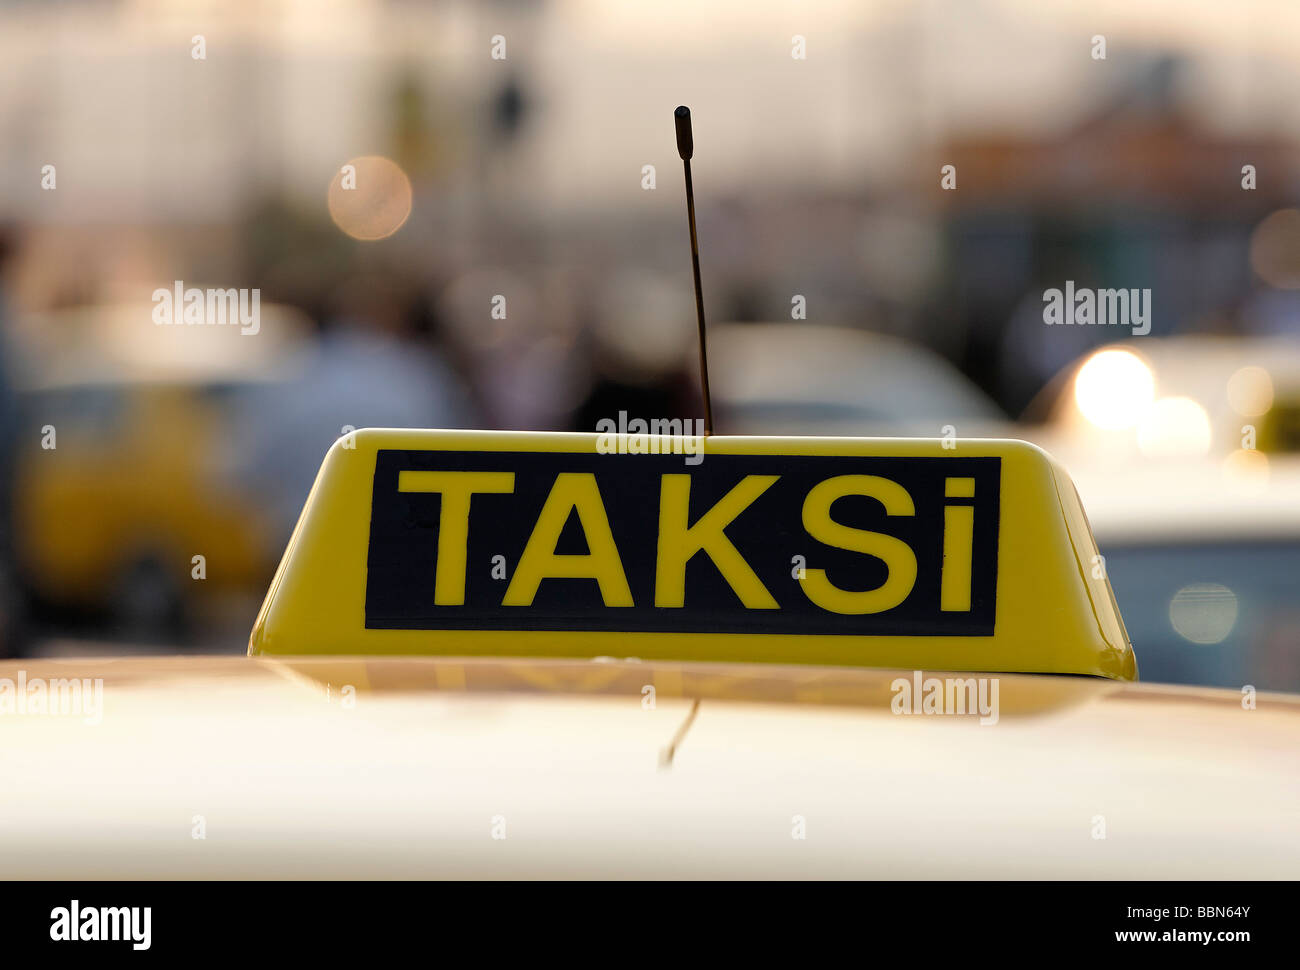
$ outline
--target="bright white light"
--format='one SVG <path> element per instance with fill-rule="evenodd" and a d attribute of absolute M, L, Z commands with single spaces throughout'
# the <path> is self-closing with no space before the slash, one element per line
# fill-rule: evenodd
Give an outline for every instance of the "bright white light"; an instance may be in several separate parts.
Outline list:
<path fill-rule="evenodd" d="M 1217 644 L 1226 639 L 1235 625 L 1239 610 L 1237 597 L 1231 590 L 1221 584 L 1191 584 L 1180 589 L 1171 600 L 1169 613 L 1171 625 L 1185 639 L 1198 644 Z"/>
<path fill-rule="evenodd" d="M 1081 368 L 1075 378 L 1075 401 L 1080 411 L 1087 420 L 1101 428 L 1115 430 L 1131 427 L 1141 420 L 1154 399 L 1155 387 L 1154 377 L 1148 365 L 1133 353 L 1125 350 L 1103 350 L 1090 358 Z"/>
<path fill-rule="evenodd" d="M 1149 457 L 1174 457 L 1203 456 L 1208 454 L 1211 444 L 1211 429 L 1209 415 L 1199 403 L 1187 397 L 1171 397 L 1158 400 L 1149 408 L 1138 428 L 1138 445 L 1143 454 Z"/>

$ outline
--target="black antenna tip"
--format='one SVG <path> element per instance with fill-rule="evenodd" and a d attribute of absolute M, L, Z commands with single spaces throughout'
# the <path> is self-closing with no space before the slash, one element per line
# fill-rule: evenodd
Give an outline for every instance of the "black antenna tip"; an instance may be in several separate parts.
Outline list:
<path fill-rule="evenodd" d="M 690 160 L 693 155 L 693 136 L 692 131 L 690 109 L 683 105 L 676 108 L 674 113 L 677 144 L 680 157 L 684 160 Z"/>

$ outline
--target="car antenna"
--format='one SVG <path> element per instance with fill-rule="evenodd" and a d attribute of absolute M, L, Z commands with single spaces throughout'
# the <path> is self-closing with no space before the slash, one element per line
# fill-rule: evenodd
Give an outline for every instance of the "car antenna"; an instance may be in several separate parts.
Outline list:
<path fill-rule="evenodd" d="M 705 436 L 712 434 L 713 425 L 707 360 L 706 329 L 702 291 L 690 160 L 693 154 L 693 139 L 690 109 L 683 105 L 677 107 L 674 113 L 677 147 L 684 164 L 685 183 L 698 328 L 700 372 L 705 414 Z"/>

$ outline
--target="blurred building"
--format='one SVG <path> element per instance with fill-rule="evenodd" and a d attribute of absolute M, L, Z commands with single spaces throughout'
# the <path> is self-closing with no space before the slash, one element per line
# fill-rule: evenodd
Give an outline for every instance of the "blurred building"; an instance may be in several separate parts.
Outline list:
<path fill-rule="evenodd" d="M 1074 279 L 1079 287 L 1152 289 L 1153 335 L 1238 330 L 1246 326 L 1238 312 L 1256 284 L 1248 255 L 1251 232 L 1266 215 L 1300 197 L 1300 150 L 1294 140 L 1273 134 L 1223 134 L 1204 124 L 1180 98 L 1178 81 L 1189 65 L 1171 57 L 1154 57 L 1101 107 L 1057 132 L 1030 136 L 989 133 L 952 140 L 935 156 L 955 166 L 960 180 L 945 213 L 951 252 L 949 281 L 955 328 L 969 335 L 960 362 L 982 385 L 992 388 L 1013 413 L 1019 412 L 1050 377 L 1085 350 L 1120 337 L 1113 328 L 1046 328 L 1042 321 L 1042 291 Z M 1243 166 L 1254 166 L 1255 189 L 1243 189 Z M 1297 300 L 1293 332 L 1300 336 L 1300 304 Z"/>

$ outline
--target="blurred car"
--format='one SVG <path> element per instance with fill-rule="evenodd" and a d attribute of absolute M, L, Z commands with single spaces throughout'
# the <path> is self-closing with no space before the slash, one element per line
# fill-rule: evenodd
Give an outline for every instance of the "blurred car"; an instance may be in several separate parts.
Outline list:
<path fill-rule="evenodd" d="M 230 404 L 250 390 L 251 382 L 193 381 L 162 383 L 129 381 L 48 386 L 21 395 L 29 428 L 50 428 L 52 447 L 43 447 L 40 438 L 29 434 L 18 457 L 14 521 L 18 575 L 38 603 L 107 611 L 120 630 L 134 635 L 176 634 L 192 601 L 206 594 L 254 589 L 269 576 L 277 550 L 254 493 L 226 474 L 220 464 L 228 448 Z"/>
<path fill-rule="evenodd" d="M 1004 434 L 1009 420 L 991 400 L 947 361 L 919 344 L 861 330 L 795 323 L 727 324 L 711 328 L 708 340 L 711 390 L 719 418 L 719 428 L 730 434 L 891 435 L 938 437 L 950 433 L 964 437 Z"/>
<path fill-rule="evenodd" d="M 307 340 L 307 321 L 290 308 L 262 305 L 260 332 L 247 338 L 231 327 L 152 327 L 146 310 L 130 305 L 66 311 L 41 321 L 45 332 L 63 336 L 64 346 L 43 348 L 47 363 L 20 392 L 22 438 L 16 458 L 13 518 L 16 573 L 33 606 L 65 618 L 72 607 L 111 618 L 111 633 L 147 638 L 176 635 L 197 612 L 244 616 L 272 574 L 319 461 L 319 451 L 347 432 L 348 424 L 454 426 L 465 417 L 450 376 L 403 341 L 344 327 L 322 339 Z"/>
<path fill-rule="evenodd" d="M 1091 453 L 1138 455 L 1153 458 L 1223 455 L 1240 449 L 1267 452 L 1300 452 L 1300 340 L 1271 337 L 1184 336 L 1136 339 L 1109 344 L 1076 360 L 1053 379 L 1031 405 L 1025 419 L 1044 424 L 1032 437 L 1050 449 L 1074 452 L 1082 458 Z"/>
<path fill-rule="evenodd" d="M 256 489 L 236 474 L 241 443 L 235 418 L 243 400 L 266 386 L 284 386 L 289 379 L 288 352 L 301 338 L 305 323 L 285 307 L 262 306 L 262 333 L 250 340 L 229 327 L 152 327 L 146 306 L 127 305 L 66 310 L 39 320 L 40 330 L 49 337 L 39 351 L 44 367 L 29 366 L 18 396 L 21 433 L 15 457 L 12 522 L 17 577 L 35 610 L 109 617 L 114 632 L 139 637 L 176 634 L 193 610 L 233 593 L 249 594 L 265 581 L 281 548 Z"/>
<path fill-rule="evenodd" d="M 1240 689 L 1247 685 L 1263 690 L 1300 692 L 1300 457 L 1259 455 L 1243 469 L 1234 460 L 1075 462 L 1075 480 L 1140 663 L 1142 678 L 1154 681 Z"/>
<path fill-rule="evenodd" d="M 1300 691 L 1300 442 L 1295 415 L 1300 413 L 1300 342 L 1284 339 L 1191 336 L 1134 340 L 1102 347 L 1068 366 L 1041 394 L 1028 415 L 1045 423 L 1021 427 L 1020 435 L 1048 449 L 1071 468 L 1146 678 L 1176 684 Z"/>

